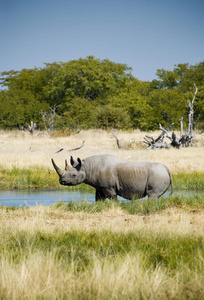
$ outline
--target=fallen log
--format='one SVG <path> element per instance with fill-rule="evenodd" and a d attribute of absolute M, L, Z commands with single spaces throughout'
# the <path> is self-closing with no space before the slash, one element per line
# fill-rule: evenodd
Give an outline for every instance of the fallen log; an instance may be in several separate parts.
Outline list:
<path fill-rule="evenodd" d="M 161 124 L 159 124 L 159 128 L 162 132 L 156 139 L 153 137 L 145 135 L 144 140 L 143 142 L 148 145 L 148 146 L 147 150 L 159 148 L 170 148 L 171 146 L 174 147 L 179 148 L 181 144 L 181 140 L 178 140 L 175 133 L 173 132 L 171 137 L 168 132 L 171 127 L 172 127 L 174 123 L 171 123 L 169 127 L 165 128 L 163 128 Z M 167 138 L 170 140 L 170 143 L 164 142 L 164 139 Z"/>
<path fill-rule="evenodd" d="M 181 144 L 180 140 L 178 141 L 175 133 L 173 131 L 172 135 L 172 139 L 171 146 L 176 147 L 178 150 Z"/>

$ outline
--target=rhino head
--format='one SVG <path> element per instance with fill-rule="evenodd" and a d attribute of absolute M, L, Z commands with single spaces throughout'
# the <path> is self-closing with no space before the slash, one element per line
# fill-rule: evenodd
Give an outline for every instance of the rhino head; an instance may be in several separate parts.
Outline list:
<path fill-rule="evenodd" d="M 80 158 L 77 159 L 77 161 L 73 159 L 72 155 L 70 158 L 70 162 L 72 166 L 72 167 L 68 165 L 67 160 L 65 160 L 65 170 L 60 169 L 55 163 L 53 159 L 51 159 L 53 166 L 59 176 L 59 181 L 61 185 L 73 186 L 77 185 L 81 183 L 85 180 L 86 174 L 85 176 L 85 171 L 83 165 L 83 160 L 82 162 Z"/>

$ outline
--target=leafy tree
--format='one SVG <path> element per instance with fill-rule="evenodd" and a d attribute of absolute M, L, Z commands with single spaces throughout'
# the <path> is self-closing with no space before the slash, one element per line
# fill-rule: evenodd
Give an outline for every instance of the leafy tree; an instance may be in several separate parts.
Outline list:
<path fill-rule="evenodd" d="M 179 110 L 182 116 L 187 118 L 188 112 L 187 100 L 192 100 L 195 91 L 194 86 L 194 82 L 198 88 L 198 92 L 195 100 L 194 107 L 195 117 L 200 115 L 200 123 L 204 125 L 204 61 L 194 66 L 189 66 L 189 64 L 181 64 L 175 65 L 174 71 L 168 71 L 163 69 L 157 70 L 156 74 L 160 80 L 153 80 L 151 83 L 152 92 L 157 89 L 160 90 L 158 94 L 158 101 L 161 100 L 162 94 L 161 90 L 176 90 L 179 94 L 180 101 L 182 105 L 174 104 L 174 105 L 178 110 L 175 110 L 175 116 L 174 118 L 170 112 L 167 115 L 166 111 L 168 110 L 167 103 L 170 105 L 168 95 L 166 96 L 166 105 L 166 109 L 162 108 L 165 113 L 164 119 L 176 119 Z M 154 93 L 149 96 L 151 100 Z M 174 103 L 178 97 L 175 95 Z M 155 106 L 155 101 L 153 101 L 153 106 Z M 173 113 L 173 107 L 171 107 L 172 111 Z"/>
<path fill-rule="evenodd" d="M 186 92 L 190 90 L 194 82 L 197 86 L 202 86 L 204 82 L 204 62 L 202 62 L 194 66 L 189 66 L 189 64 L 181 64 L 175 65 L 175 67 L 173 71 L 166 70 L 162 69 L 158 69 L 155 75 L 159 78 L 157 80 L 153 80 L 151 84 L 152 88 L 165 89 L 171 89 L 176 88 L 181 92 Z"/>
<path fill-rule="evenodd" d="M 67 97 L 65 105 L 65 109 L 63 113 L 61 115 L 61 119 L 63 122 L 62 127 L 66 128 L 77 129 L 84 128 L 82 129 L 87 129 L 95 126 L 94 125 L 92 118 L 91 118 L 93 110 L 95 110 L 95 108 L 92 103 L 87 102 L 87 100 L 79 97 L 77 98 L 70 99 Z"/>
<path fill-rule="evenodd" d="M 13 89 L 8 91 L 6 90 L 0 92 L 0 128 L 13 128 L 17 127 L 21 125 L 28 125 L 32 121 L 40 124 L 41 118 L 39 112 L 42 110 L 47 109 L 47 103 L 42 103 L 34 98 L 33 94 L 29 91 L 25 90 L 15 90 Z"/>
<path fill-rule="evenodd" d="M 54 64 L 45 64 L 45 68 L 23 69 L 20 71 L 16 71 L 12 70 L 8 72 L 3 72 L 1 73 L 0 84 L 5 87 L 6 87 L 11 90 L 12 89 L 18 89 L 29 90 L 35 96 L 42 94 L 43 90 L 43 89 L 50 81 L 56 73 L 60 65 L 56 63 L 52 63 Z"/>
<path fill-rule="evenodd" d="M 156 73 L 157 77 L 158 75 L 159 80 L 153 80 L 152 82 L 152 86 L 159 89 L 169 89 L 176 88 L 178 83 L 178 77 L 175 71 L 170 71 L 162 69 L 158 69 Z"/>
<path fill-rule="evenodd" d="M 149 96 L 147 103 L 151 109 L 150 118 L 152 126 L 151 130 L 152 129 L 158 129 L 158 124 L 160 123 L 166 126 L 173 122 L 179 125 L 178 120 L 183 116 L 187 115 L 187 101 L 185 97 L 175 89 L 172 89 L 168 90 L 155 90 L 150 93 Z"/>
<path fill-rule="evenodd" d="M 62 62 L 46 63 L 43 68 L 25 69 L 18 71 L 1 72 L 0 84 L 8 89 L 4 91 L 0 91 L 0 127 L 5 128 L 10 128 L 33 121 L 38 122 L 42 121 L 40 111 L 49 111 L 49 107 L 57 107 L 55 122 L 55 128 L 75 128 L 79 129 L 83 128 L 108 127 L 125 128 L 129 127 L 138 128 L 146 130 L 158 129 L 158 123 L 168 124 L 172 122 L 178 123 L 178 119 L 182 116 L 184 117 L 188 115 L 188 109 L 187 100 L 191 101 L 194 93 L 194 82 L 198 88 L 198 92 L 194 104 L 195 119 L 200 114 L 200 122 L 204 122 L 204 61 L 192 67 L 187 64 L 177 64 L 172 71 L 161 69 L 157 70 L 157 78 L 151 82 L 142 82 L 133 77 L 131 73 L 131 69 L 124 64 L 118 64 L 106 59 L 103 60 L 97 59 L 93 56 L 89 56 L 84 59 L 73 60 L 65 63 Z"/>
<path fill-rule="evenodd" d="M 101 102 L 102 105 L 108 96 L 115 94 L 132 78 L 130 71 L 131 69 L 125 65 L 121 64 L 117 64 L 108 60 L 102 60 L 96 59 L 92 56 L 89 56 L 85 59 L 74 60 L 67 63 L 62 63 L 61 67 L 58 71 L 58 75 L 57 73 L 50 82 L 47 88 L 47 94 L 54 99 L 56 103 L 58 103 L 69 96 L 70 99 L 75 98 L 83 98 L 88 101 L 92 101 L 96 100 Z"/>
<path fill-rule="evenodd" d="M 100 106 L 95 110 L 92 118 L 95 125 L 95 128 L 101 128 L 105 129 L 112 128 L 123 129 L 127 129 L 131 127 L 131 122 L 130 117 L 127 112 L 123 109 L 118 107 L 113 107 L 112 105 L 108 104 L 107 105 L 101 106 Z"/>

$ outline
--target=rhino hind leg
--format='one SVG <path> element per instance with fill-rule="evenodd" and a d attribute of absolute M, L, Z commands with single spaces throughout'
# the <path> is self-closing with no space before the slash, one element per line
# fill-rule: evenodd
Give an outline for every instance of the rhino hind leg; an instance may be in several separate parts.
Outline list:
<path fill-rule="evenodd" d="M 149 190 L 151 191 L 147 191 L 147 194 L 148 198 L 154 199 L 158 199 L 163 193 L 154 192 L 153 190 Z"/>
<path fill-rule="evenodd" d="M 162 189 L 154 188 L 156 189 L 151 189 L 147 190 L 146 195 L 147 193 L 148 198 L 154 199 L 158 199 L 159 198 L 167 191 L 168 187 L 168 186 Z"/>
<path fill-rule="evenodd" d="M 168 189 L 171 183 L 172 186 L 172 184 L 171 175 L 170 177 L 168 173 L 167 174 L 163 174 L 162 176 L 157 175 L 157 180 L 156 182 L 154 177 L 153 179 L 155 180 L 148 181 L 146 187 L 146 194 L 148 197 L 149 198 L 157 199 L 161 197 Z"/>

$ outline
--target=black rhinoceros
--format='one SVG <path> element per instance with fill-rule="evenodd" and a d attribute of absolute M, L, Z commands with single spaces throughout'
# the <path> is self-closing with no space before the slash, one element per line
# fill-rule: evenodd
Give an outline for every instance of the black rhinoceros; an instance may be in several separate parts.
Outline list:
<path fill-rule="evenodd" d="M 71 155 L 70 162 L 72 166 L 68 166 L 66 161 L 65 170 L 60 169 L 55 163 L 53 159 L 52 160 L 53 165 L 59 177 L 60 184 L 70 186 L 74 186 L 83 183 L 90 185 L 96 189 L 95 200 L 104 200 L 107 198 L 113 198 L 117 200 L 117 195 L 121 196 L 127 199 L 138 199 L 147 196 L 151 198 L 157 198 L 164 194 L 170 185 L 173 192 L 172 177 L 170 171 L 166 166 L 160 163 L 142 162 L 134 162 L 126 161 L 110 155 L 95 155 L 82 160 L 79 157 L 76 162 Z"/>

